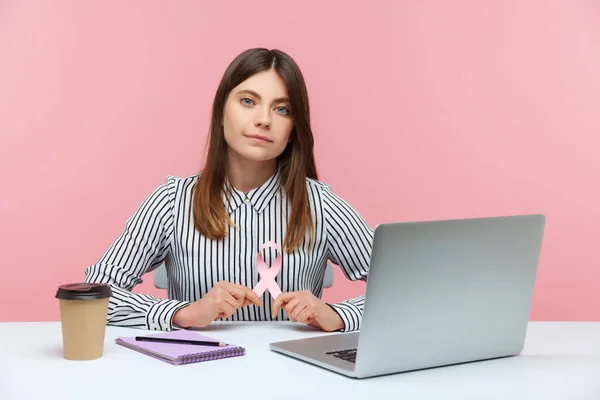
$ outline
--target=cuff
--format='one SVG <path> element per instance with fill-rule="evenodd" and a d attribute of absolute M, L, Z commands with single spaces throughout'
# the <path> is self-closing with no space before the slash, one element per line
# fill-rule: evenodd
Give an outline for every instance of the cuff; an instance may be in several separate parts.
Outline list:
<path fill-rule="evenodd" d="M 340 332 L 348 332 L 355 331 L 360 329 L 360 325 L 362 318 L 362 311 L 355 305 L 350 302 L 345 302 L 341 303 L 333 304 L 328 304 L 340 317 L 344 324 L 344 328 L 341 329 Z"/>
<path fill-rule="evenodd" d="M 173 316 L 176 311 L 190 304 L 191 302 L 168 299 L 158 301 L 151 306 L 146 316 L 146 329 L 153 330 L 170 331 L 174 329 L 173 320 Z"/>

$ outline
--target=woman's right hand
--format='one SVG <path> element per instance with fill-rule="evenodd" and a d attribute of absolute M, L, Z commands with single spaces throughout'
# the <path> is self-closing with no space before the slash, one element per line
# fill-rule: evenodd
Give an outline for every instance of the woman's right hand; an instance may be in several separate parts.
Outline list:
<path fill-rule="evenodd" d="M 199 300 L 191 304 L 176 311 L 173 317 L 173 323 L 178 326 L 183 328 L 196 327 L 200 328 L 208 325 L 213 321 L 220 318 L 229 318 L 238 308 L 253 304 L 261 307 L 263 304 L 259 297 L 249 288 L 241 285 L 235 284 L 225 281 L 221 281 L 216 284 L 208 293 Z"/>

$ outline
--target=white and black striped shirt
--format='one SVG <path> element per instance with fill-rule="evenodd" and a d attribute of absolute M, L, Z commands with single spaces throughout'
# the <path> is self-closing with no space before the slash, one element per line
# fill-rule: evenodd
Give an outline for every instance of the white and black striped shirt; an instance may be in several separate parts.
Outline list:
<path fill-rule="evenodd" d="M 245 194 L 231 186 L 229 197 L 224 190 L 224 205 L 236 227 L 229 227 L 227 237 L 217 241 L 205 238 L 195 229 L 191 212 L 191 199 L 199 174 L 184 178 L 170 177 L 150 194 L 127 222 L 124 230 L 93 266 L 86 268 L 85 282 L 110 283 L 114 292 L 109 304 L 107 324 L 158 330 L 174 330 L 172 319 L 176 310 L 201 298 L 218 282 L 223 280 L 253 288 L 260 278 L 255 266 L 257 253 L 263 243 L 272 240 L 282 248 L 285 235 L 289 205 L 282 190 L 278 171 L 267 182 Z M 338 265 L 350 280 L 366 280 L 374 233 L 353 207 L 334 193 L 327 184 L 307 178 L 307 190 L 315 228 L 315 241 L 312 249 L 308 249 L 308 241 L 299 249 L 290 254 L 284 251 L 281 256 L 282 266 L 276 280 L 282 292 L 309 290 L 317 297 L 321 298 L 324 274 L 328 260 Z M 168 299 L 161 299 L 143 294 L 132 293 L 131 289 L 142 281 L 142 275 L 157 268 L 164 260 L 168 277 Z M 351 331 L 360 329 L 364 295 L 354 299 L 330 305 L 340 316 L 344 323 L 343 331 Z M 228 320 L 271 321 L 272 298 L 267 290 L 263 296 L 263 307 L 252 305 L 238 309 Z M 277 255 L 277 249 L 267 248 L 263 250 L 263 257 L 268 267 Z M 275 320 L 287 320 L 287 315 L 281 309 Z"/>

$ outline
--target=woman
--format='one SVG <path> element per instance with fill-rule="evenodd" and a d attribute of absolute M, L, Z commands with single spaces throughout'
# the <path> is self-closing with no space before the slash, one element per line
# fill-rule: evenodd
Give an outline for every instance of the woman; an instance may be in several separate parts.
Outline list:
<path fill-rule="evenodd" d="M 366 280 L 374 232 L 352 207 L 318 180 L 314 159 L 307 90 L 300 69 L 291 57 L 282 51 L 257 48 L 245 51 L 235 58 L 225 72 L 214 98 L 208 150 L 204 167 L 199 174 L 183 178 L 169 177 L 164 184 L 155 189 L 127 222 L 124 230 L 96 263 L 86 269 L 86 282 L 110 283 L 113 291 L 108 314 L 108 324 L 156 330 L 170 330 L 180 327 L 203 327 L 218 319 L 255 321 L 286 320 L 307 324 L 325 331 L 351 331 L 359 329 L 363 305 L 363 296 L 343 302 L 329 305 L 320 300 L 325 269 L 329 259 L 340 266 L 350 280 Z M 142 275 L 157 268 L 164 260 L 169 278 L 168 300 L 132 293 L 131 289 L 141 282 Z M 268 272 L 278 274 L 270 279 Z"/>

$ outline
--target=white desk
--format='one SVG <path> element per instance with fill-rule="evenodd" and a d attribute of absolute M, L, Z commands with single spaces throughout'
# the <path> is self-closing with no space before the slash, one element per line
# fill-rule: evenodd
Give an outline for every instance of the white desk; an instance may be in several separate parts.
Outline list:
<path fill-rule="evenodd" d="M 174 366 L 114 344 L 114 337 L 148 333 L 144 331 L 107 326 L 104 356 L 98 360 L 79 362 L 66 360 L 62 357 L 60 324 L 56 322 L 42 323 L 0 323 L 0 400 L 25 399 L 98 400 L 123 399 L 243 399 L 389 399 L 545 399 L 600 400 L 600 323 L 568 323 L 530 322 L 525 349 L 521 356 L 357 380 L 269 351 L 268 342 L 325 334 L 297 324 L 260 322 L 250 323 L 216 323 L 205 330 L 207 335 L 247 347 L 247 356 L 179 366 Z"/>

